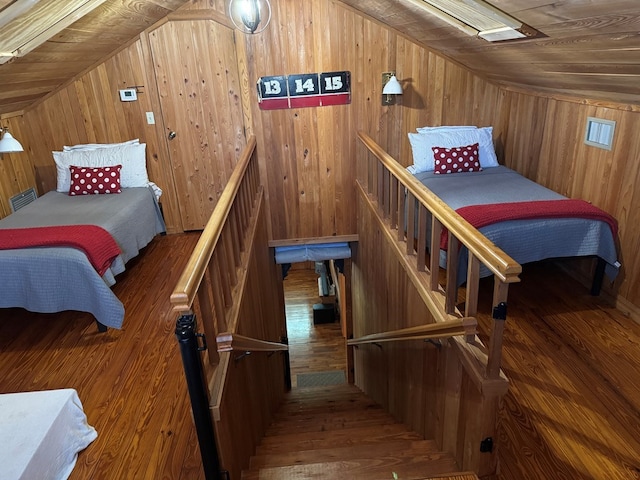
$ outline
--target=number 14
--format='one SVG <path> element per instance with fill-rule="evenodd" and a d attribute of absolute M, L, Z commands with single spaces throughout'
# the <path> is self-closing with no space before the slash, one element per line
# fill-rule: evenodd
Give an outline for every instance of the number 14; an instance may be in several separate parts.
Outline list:
<path fill-rule="evenodd" d="M 315 90 L 315 85 L 312 78 L 309 78 L 303 83 L 302 79 L 295 79 L 296 91 L 296 93 L 302 93 L 303 91 L 310 92 L 314 92 Z"/>

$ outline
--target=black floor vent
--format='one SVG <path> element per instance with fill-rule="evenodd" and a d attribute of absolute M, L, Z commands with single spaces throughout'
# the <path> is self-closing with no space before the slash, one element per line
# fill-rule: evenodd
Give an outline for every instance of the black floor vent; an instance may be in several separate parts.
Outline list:
<path fill-rule="evenodd" d="M 35 190 L 33 187 L 10 198 L 10 201 L 12 212 L 16 212 L 16 211 L 34 201 L 38 197 Z"/>

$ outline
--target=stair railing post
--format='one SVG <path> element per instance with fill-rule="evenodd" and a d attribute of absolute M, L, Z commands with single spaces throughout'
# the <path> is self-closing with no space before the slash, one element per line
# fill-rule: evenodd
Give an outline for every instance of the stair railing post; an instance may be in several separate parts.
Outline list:
<path fill-rule="evenodd" d="M 176 323 L 175 333 L 179 343 L 196 430 L 206 480 L 217 480 L 222 477 L 213 424 L 210 412 L 207 385 L 204 376 L 200 352 L 206 349 L 206 341 L 203 334 L 196 334 L 196 320 L 194 314 L 186 314 L 179 317 Z M 203 347 L 198 346 L 198 335 L 203 339 Z"/>

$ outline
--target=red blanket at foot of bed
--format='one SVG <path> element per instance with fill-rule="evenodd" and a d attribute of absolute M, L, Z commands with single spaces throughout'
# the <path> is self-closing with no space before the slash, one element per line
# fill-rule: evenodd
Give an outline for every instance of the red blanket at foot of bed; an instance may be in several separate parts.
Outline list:
<path fill-rule="evenodd" d="M 106 272 L 115 258 L 120 254 L 121 250 L 111 235 L 103 228 L 93 225 L 66 225 L 62 226 L 55 226 L 9 229 L 0 229 L 0 250 L 40 247 L 69 247 L 82 250 L 87 256 L 92 265 L 101 276 Z"/>
<path fill-rule="evenodd" d="M 550 200 L 504 203 L 480 205 L 473 205 L 459 208 L 455 211 L 477 229 L 495 223 L 512 220 L 550 218 L 582 218 L 606 222 L 609 226 L 615 239 L 617 235 L 618 226 L 616 220 L 606 212 L 583 200 L 577 199 L 562 199 L 558 200 Z M 443 230 L 441 238 L 441 249 L 446 250 L 448 238 L 447 232 Z"/>

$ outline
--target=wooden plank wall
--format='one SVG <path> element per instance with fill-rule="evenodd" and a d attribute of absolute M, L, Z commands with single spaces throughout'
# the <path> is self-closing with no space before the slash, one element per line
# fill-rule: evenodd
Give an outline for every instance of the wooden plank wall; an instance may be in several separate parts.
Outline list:
<path fill-rule="evenodd" d="M 145 66 L 145 46 L 142 41 L 138 40 L 86 73 L 23 115 L 19 128 L 13 128 L 14 118 L 7 120 L 25 148 L 25 153 L 11 155 L 17 159 L 26 157 L 33 166 L 37 191 L 41 194 L 56 188 L 56 171 L 51 152 L 62 149 L 63 145 L 71 145 L 81 143 L 117 142 L 138 138 L 146 144 L 147 163 L 150 179 L 163 188 L 162 202 L 169 231 L 182 231 L 180 224 L 172 220 L 180 218 L 174 212 L 179 210 L 170 167 L 162 120 L 153 100 L 155 80 L 152 73 Z M 137 102 L 121 102 L 117 90 L 136 85 L 142 86 Z M 155 125 L 147 125 L 145 114 L 148 110 L 157 112 Z"/>
<path fill-rule="evenodd" d="M 495 437 L 495 422 L 499 398 L 486 392 L 484 397 L 463 366 L 457 349 L 449 341 L 443 340 L 441 348 L 424 341 L 412 341 L 359 345 L 354 352 L 355 374 L 356 385 L 401 421 L 428 439 L 434 439 L 441 449 L 455 455 L 461 470 L 476 470 L 483 475 L 495 472 L 497 455 L 479 454 L 475 448 L 465 447 L 465 442 L 475 445 L 488 436 Z M 365 202 L 358 199 L 358 231 L 360 239 L 352 264 L 354 339 L 368 334 L 433 323 L 434 320 L 384 236 Z"/>
<path fill-rule="evenodd" d="M 19 139 L 25 148 L 25 153 L 6 155 L 0 161 L 0 219 L 8 214 L 8 198 L 31 186 L 35 186 L 40 194 L 56 188 L 55 166 L 51 152 L 76 143 L 115 142 L 138 138 L 147 144 L 147 163 L 150 179 L 162 188 L 163 195 L 161 199 L 168 232 L 182 232 L 178 194 L 175 184 L 153 61 L 147 32 L 114 54 L 87 71 L 31 109 L 18 116 L 9 116 L 1 121 L 3 126 L 8 125 L 15 137 Z M 201 19 L 224 18 L 226 0 L 203 0 L 188 5 L 181 11 L 193 19 L 199 16 L 190 10 L 201 11 Z M 133 86 L 142 86 L 137 102 L 121 102 L 117 90 Z M 147 125 L 145 111 L 155 113 L 155 125 Z M 11 166 L 6 166 L 5 158 L 10 158 Z"/>
<path fill-rule="evenodd" d="M 440 57 L 411 42 L 377 22 L 368 19 L 338 2 L 319 0 L 297 2 L 273 1 L 273 25 L 260 35 L 246 38 L 254 127 L 263 160 L 262 178 L 266 181 L 272 221 L 272 238 L 277 239 L 353 234 L 355 225 L 353 184 L 356 154 L 354 140 L 357 130 L 364 130 L 393 154 L 408 160 L 410 154 L 406 131 L 424 124 L 468 122 L 488 124 L 495 115 L 499 90 Z M 352 82 L 352 105 L 288 110 L 262 111 L 258 108 L 254 82 L 262 76 L 350 70 Z M 382 72 L 397 70 L 407 92 L 400 99 L 400 105 L 385 107 L 381 106 Z"/>
<path fill-rule="evenodd" d="M 216 422 L 216 432 L 220 453 L 221 467 L 231 473 L 230 478 L 240 478 L 242 470 L 249 468 L 249 461 L 281 403 L 286 390 L 284 376 L 285 371 L 282 353 L 256 352 L 244 356 L 239 350 L 221 354 L 220 368 L 227 362 L 225 390 L 219 408 L 219 418 Z M 255 237 L 247 240 L 247 250 L 249 257 L 247 268 L 247 283 L 244 288 L 236 289 L 233 293 L 240 295 L 238 310 L 238 325 L 236 333 L 250 337 L 279 343 L 286 334 L 284 297 L 281 267 L 273 262 L 273 252 L 268 247 L 268 219 L 265 214 L 264 203 L 260 203 Z"/>
<path fill-rule="evenodd" d="M 33 165 L 28 154 L 24 152 L 18 153 L 6 154 L 0 154 L 0 218 L 3 218 L 11 213 L 10 200 L 11 197 L 23 191 L 36 185 L 35 173 Z M 20 116 L 16 116 L 9 119 L 5 119 L 0 122 L 3 127 L 9 126 L 11 134 L 20 141 L 24 148 L 27 150 L 26 137 L 24 126 L 24 119 Z"/>
<path fill-rule="evenodd" d="M 353 185 L 357 155 L 355 134 L 360 128 L 407 166 L 411 161 L 407 132 L 424 125 L 455 124 L 494 125 L 494 136 L 501 161 L 524 174 L 565 194 L 586 198 L 619 218 L 622 274 L 609 292 L 623 296 L 623 306 L 640 316 L 640 261 L 635 255 L 639 248 L 636 216 L 638 168 L 640 113 L 631 112 L 625 105 L 600 103 L 592 99 L 573 99 L 545 96 L 498 87 L 411 41 L 404 36 L 334 0 L 272 0 L 273 16 L 270 28 L 255 36 L 235 35 L 247 129 L 256 133 L 269 214 L 271 240 L 355 233 L 355 192 Z M 54 186 L 54 170 L 50 151 L 73 141 L 122 140 L 135 137 L 145 138 L 150 148 L 151 176 L 165 191 L 163 205 L 171 231 L 180 231 L 178 193 L 175 189 L 159 117 L 155 129 L 146 125 L 142 114 L 148 108 L 158 108 L 145 96 L 129 108 L 112 98 L 119 85 L 149 81 L 154 67 L 144 55 L 147 47 L 141 39 L 21 117 L 2 120 L 30 150 L 27 154 L 8 155 L 12 168 L 1 167 L 0 196 L 3 200 L 22 190 L 28 180 L 16 181 L 13 175 L 29 179 L 28 169 L 17 162 L 33 162 L 36 183 L 41 192 Z M 257 107 L 256 80 L 261 76 L 330 71 L 350 70 L 352 81 L 352 101 L 351 105 L 291 110 L 262 111 Z M 582 145 L 581 138 L 587 114 L 618 120 L 614 149 L 610 152 Z M 406 91 L 397 106 L 381 107 L 381 73 L 395 69 Z M 224 0 L 200 0 L 189 4 L 189 9 L 209 9 L 217 15 L 225 15 Z M 588 267 L 579 267 L 578 274 L 585 274 Z"/>
<path fill-rule="evenodd" d="M 625 109 L 623 105 L 578 103 L 567 99 L 538 97 L 522 92 L 504 91 L 498 130 L 504 139 L 504 163 L 530 178 L 566 196 L 584 199 L 612 214 L 619 222 L 618 253 L 622 268 L 614 284 L 605 286 L 606 291 L 618 296 L 618 306 L 640 320 L 640 257 L 637 253 L 640 249 L 640 212 L 637 207 L 640 203 L 640 190 L 636 191 L 640 176 L 640 114 Z M 617 121 L 612 151 L 585 145 L 583 141 L 588 116 Z M 592 262 L 572 262 L 572 272 L 585 278 L 591 275 Z"/>

